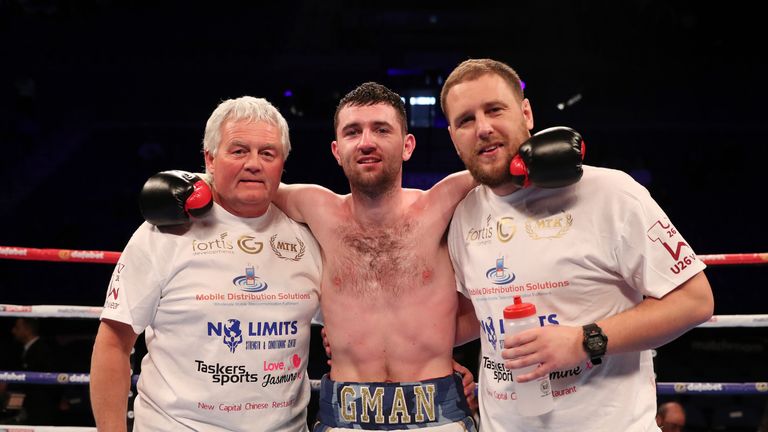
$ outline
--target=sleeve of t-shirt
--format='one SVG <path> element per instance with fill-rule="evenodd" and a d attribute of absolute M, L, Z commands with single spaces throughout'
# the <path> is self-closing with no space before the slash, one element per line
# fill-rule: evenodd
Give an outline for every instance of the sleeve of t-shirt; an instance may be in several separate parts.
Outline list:
<path fill-rule="evenodd" d="M 621 199 L 625 202 L 624 222 L 620 229 L 620 234 L 615 252 L 620 271 L 625 280 L 643 295 L 660 298 L 680 285 L 705 268 L 705 264 L 699 260 L 691 247 L 671 222 L 665 213 L 644 187 L 627 176 Z"/>
<path fill-rule="evenodd" d="M 107 291 L 107 295 L 101 317 L 131 325 L 136 334 L 140 334 L 153 320 L 161 297 L 163 283 L 156 267 L 156 262 L 163 261 L 160 257 L 167 259 L 172 259 L 172 253 L 163 246 L 163 234 L 149 224 L 145 223 L 135 232 L 122 253 L 114 269 Z"/>

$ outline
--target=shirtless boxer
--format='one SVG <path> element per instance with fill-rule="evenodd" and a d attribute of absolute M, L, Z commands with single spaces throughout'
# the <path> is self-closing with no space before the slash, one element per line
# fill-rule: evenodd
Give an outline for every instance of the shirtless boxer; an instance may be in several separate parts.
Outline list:
<path fill-rule="evenodd" d="M 322 310 L 333 358 L 330 376 L 322 379 L 317 431 L 349 427 L 358 423 L 395 425 L 459 423 L 472 431 L 474 426 L 458 380 L 452 373 L 452 352 L 458 303 L 453 272 L 448 255 L 445 233 L 456 205 L 475 184 L 468 172 L 451 175 L 427 191 L 401 188 L 402 164 L 410 158 L 415 146 L 415 137 L 406 131 L 405 111 L 399 96 L 379 84 L 365 83 L 346 96 L 339 102 L 334 121 L 336 140 L 332 144 L 332 153 L 349 180 L 351 194 L 339 195 L 316 185 L 282 185 L 274 201 L 294 220 L 307 223 L 321 246 L 324 259 L 322 279 Z M 465 430 L 457 425 L 444 430 Z M 371 413 L 366 406 L 377 407 Z"/>

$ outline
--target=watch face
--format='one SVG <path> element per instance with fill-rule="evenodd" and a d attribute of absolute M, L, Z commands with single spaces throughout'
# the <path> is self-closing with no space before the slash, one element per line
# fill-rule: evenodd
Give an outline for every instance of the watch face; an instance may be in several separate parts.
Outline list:
<path fill-rule="evenodd" d="M 590 337 L 588 341 L 588 345 L 591 351 L 592 350 L 598 351 L 600 350 L 604 347 L 604 343 L 602 339 L 598 337 Z"/>

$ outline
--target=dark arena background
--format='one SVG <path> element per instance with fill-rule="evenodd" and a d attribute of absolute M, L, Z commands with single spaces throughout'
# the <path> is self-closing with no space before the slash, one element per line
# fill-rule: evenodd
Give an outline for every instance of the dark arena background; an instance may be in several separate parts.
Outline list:
<path fill-rule="evenodd" d="M 756 4 L 648 0 L 608 1 L 463 2 L 453 6 L 436 2 L 357 2 L 334 0 L 319 2 L 134 2 L 107 0 L 0 0 L 0 176 L 0 250 L 18 247 L 119 252 L 142 221 L 136 198 L 147 177 L 166 169 L 203 170 L 201 144 L 206 118 L 221 100 L 244 95 L 263 96 L 277 106 L 289 122 L 293 147 L 282 181 L 317 183 L 340 193 L 349 192 L 346 180 L 331 155 L 332 117 L 339 98 L 363 81 L 379 81 L 401 94 L 407 103 L 410 130 L 418 139 L 414 158 L 405 164 L 404 186 L 427 188 L 445 175 L 463 168 L 450 141 L 439 105 L 440 86 L 453 67 L 466 58 L 490 57 L 508 63 L 520 73 L 533 107 L 536 131 L 559 124 L 573 127 L 586 137 L 586 164 L 622 169 L 644 184 L 698 254 L 768 253 L 766 213 L 766 105 L 768 101 L 764 19 Z M 716 392 L 717 383 L 763 383 L 768 381 L 768 332 L 763 325 L 697 329 L 656 351 L 658 382 L 702 383 L 659 395 L 659 402 L 678 399 L 688 410 L 688 431 L 756 431 L 766 415 L 767 386 L 760 392 Z M 0 305 L 102 305 L 113 265 L 0 259 Z M 709 266 L 707 273 L 715 293 L 715 315 L 758 315 L 768 313 L 768 266 L 756 264 Z M 58 343 L 60 371 L 88 373 L 97 319 L 42 318 L 42 333 Z M 52 386 L 62 395 L 59 410 L 50 425 L 93 426 L 86 385 Z M 10 336 L 15 317 L 0 314 L 0 374 L 11 369 L 21 347 Z M 318 379 L 327 368 L 318 333 L 314 333 L 309 376 Z M 476 372 L 479 342 L 456 348 L 456 358 Z M 4 400 L 0 419 L 10 410 Z"/>

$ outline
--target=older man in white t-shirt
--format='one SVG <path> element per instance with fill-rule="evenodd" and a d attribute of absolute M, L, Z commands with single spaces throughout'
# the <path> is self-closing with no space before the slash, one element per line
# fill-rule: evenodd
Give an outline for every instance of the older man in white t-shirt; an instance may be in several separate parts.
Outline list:
<path fill-rule="evenodd" d="M 116 267 L 110 283 L 93 354 L 91 374 L 91 391 L 94 416 L 99 431 L 125 431 L 127 398 L 130 382 L 129 355 L 138 335 L 144 331 L 148 353 L 142 361 L 135 408 L 134 431 L 274 431 L 299 432 L 307 430 L 306 412 L 310 395 L 307 368 L 311 320 L 318 310 L 321 262 L 319 247 L 308 229 L 290 219 L 270 202 L 280 182 L 284 162 L 290 149 L 287 124 L 277 110 L 264 99 L 245 97 L 221 103 L 208 121 L 204 142 L 206 171 L 212 177 L 213 209 L 193 224 L 161 229 L 145 223 L 132 236 Z M 188 184 L 188 174 L 169 172 L 161 174 L 161 182 Z"/>

